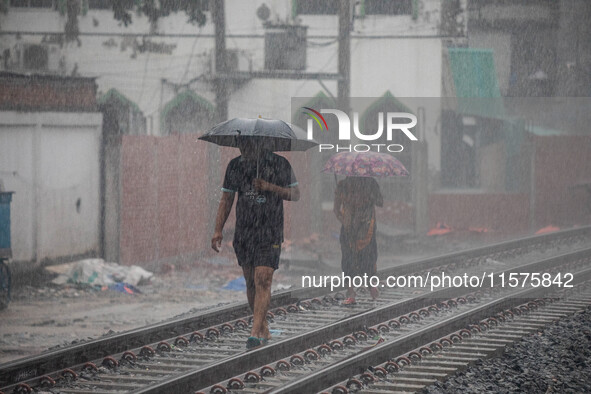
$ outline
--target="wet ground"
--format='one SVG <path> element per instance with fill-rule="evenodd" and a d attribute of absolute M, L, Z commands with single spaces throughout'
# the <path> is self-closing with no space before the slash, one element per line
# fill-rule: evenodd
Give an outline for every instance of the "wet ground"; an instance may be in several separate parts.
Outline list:
<path fill-rule="evenodd" d="M 224 278 L 213 278 L 205 272 L 220 271 L 212 269 L 204 271 L 195 267 L 175 270 L 155 275 L 150 282 L 136 286 L 142 293 L 130 294 L 112 290 L 104 290 L 86 285 L 53 285 L 48 279 L 33 286 L 27 285 L 14 288 L 13 298 L 7 309 L 0 312 L 2 322 L 0 332 L 0 363 L 28 355 L 36 354 L 51 347 L 72 343 L 76 340 L 99 337 L 114 331 L 119 332 L 161 321 L 194 310 L 208 308 L 218 304 L 244 300 L 242 292 L 220 289 L 225 285 Z M 225 267 L 224 273 L 238 275 L 238 269 Z"/>
<path fill-rule="evenodd" d="M 214 253 L 190 264 L 181 266 L 162 265 L 150 280 L 137 286 L 141 293 L 134 294 L 82 285 L 55 285 L 50 281 L 55 277 L 45 272 L 35 274 L 35 283 L 21 285 L 13 289 L 13 298 L 7 309 L 0 311 L 0 364 L 23 357 L 40 353 L 48 349 L 102 336 L 114 332 L 121 332 L 228 303 L 245 302 L 245 291 L 233 281 L 243 275 L 228 247 L 225 252 L 219 255 Z M 285 259 L 274 277 L 273 290 L 277 291 L 300 285 L 302 275 L 340 274 L 340 248 L 337 239 L 313 236 L 300 242 L 288 245 L 281 257 Z M 464 249 L 480 244 L 492 242 L 496 238 L 484 235 L 430 237 L 422 240 L 408 238 L 380 242 L 380 257 L 378 261 L 378 269 L 427 256 Z"/>

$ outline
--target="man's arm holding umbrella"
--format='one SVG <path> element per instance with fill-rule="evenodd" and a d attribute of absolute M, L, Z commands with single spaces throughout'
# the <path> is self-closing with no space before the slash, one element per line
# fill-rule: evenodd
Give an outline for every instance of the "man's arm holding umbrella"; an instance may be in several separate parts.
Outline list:
<path fill-rule="evenodd" d="M 267 191 L 275 193 L 284 200 L 293 201 L 298 201 L 300 198 L 300 192 L 299 188 L 297 184 L 292 186 L 284 187 L 279 186 L 268 182 L 259 178 L 254 180 L 254 186 L 256 190 Z"/>
<path fill-rule="evenodd" d="M 253 183 L 255 190 L 260 191 L 267 191 L 278 195 L 281 199 L 289 201 L 298 201 L 300 198 L 300 192 L 297 180 L 290 164 L 285 158 L 279 158 L 275 165 L 276 175 L 274 183 L 269 182 L 261 178 L 256 178 Z"/>

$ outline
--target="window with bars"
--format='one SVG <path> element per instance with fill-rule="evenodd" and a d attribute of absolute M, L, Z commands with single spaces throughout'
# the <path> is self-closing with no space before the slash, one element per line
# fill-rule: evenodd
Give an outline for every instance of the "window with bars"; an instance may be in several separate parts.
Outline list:
<path fill-rule="evenodd" d="M 88 8 L 91 9 L 104 10 L 112 8 L 112 1 L 122 1 L 120 0 L 86 0 L 88 3 Z M 203 12 L 209 11 L 209 0 L 201 0 L 201 8 Z M 132 1 L 126 0 L 128 4 L 125 6 L 132 7 L 135 3 Z"/>
<path fill-rule="evenodd" d="M 20 8 L 39 8 L 56 9 L 57 5 L 57 0 L 10 0 L 9 7 Z"/>
<path fill-rule="evenodd" d="M 338 9 L 339 5 L 338 0 L 326 0 L 322 1 L 314 0 L 294 0 L 296 13 L 299 15 L 335 15 L 338 13 Z"/>
<path fill-rule="evenodd" d="M 411 15 L 413 12 L 413 0 L 360 0 L 364 15 Z M 293 0 L 296 14 L 301 15 L 334 15 L 338 14 L 339 0 L 327 0 L 323 1 L 311 0 Z"/>
<path fill-rule="evenodd" d="M 82 0 L 88 5 L 88 9 L 93 9 L 104 10 L 111 9 L 114 1 L 122 3 L 123 8 L 129 9 L 133 8 L 136 3 L 135 0 Z"/>
<path fill-rule="evenodd" d="M 88 8 L 91 9 L 97 9 L 102 10 L 107 9 L 111 9 L 112 5 L 111 0 L 88 0 Z"/>
<path fill-rule="evenodd" d="M 412 0 L 364 0 L 364 9 L 366 15 L 412 15 Z"/>

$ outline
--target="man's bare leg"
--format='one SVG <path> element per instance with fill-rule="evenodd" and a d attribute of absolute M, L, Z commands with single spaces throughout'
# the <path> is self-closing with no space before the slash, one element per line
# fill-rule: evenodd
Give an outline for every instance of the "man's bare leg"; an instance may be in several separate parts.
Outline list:
<path fill-rule="evenodd" d="M 255 282 L 254 267 L 250 266 L 242 266 L 242 268 L 246 284 L 246 291 L 248 302 L 252 312 L 254 313 L 254 309 L 256 289 Z"/>
<path fill-rule="evenodd" d="M 255 268 L 254 276 L 256 291 L 254 299 L 254 318 L 251 336 L 270 339 L 270 335 L 267 322 L 266 324 L 266 317 L 270 302 L 271 294 L 271 288 L 274 269 L 270 267 L 260 266 Z"/>
<path fill-rule="evenodd" d="M 272 337 L 269 330 L 269 324 L 267 319 L 266 318 L 263 320 L 263 324 L 264 328 L 263 330 L 266 334 L 263 336 L 260 337 L 265 338 L 269 341 Z"/>

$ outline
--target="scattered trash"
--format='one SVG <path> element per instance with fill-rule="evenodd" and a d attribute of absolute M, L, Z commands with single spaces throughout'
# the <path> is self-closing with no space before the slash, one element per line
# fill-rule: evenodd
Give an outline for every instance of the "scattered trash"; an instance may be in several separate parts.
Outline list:
<path fill-rule="evenodd" d="M 274 337 L 279 336 L 283 333 L 283 330 L 277 329 L 269 329 L 269 333 Z"/>
<path fill-rule="evenodd" d="M 102 259 L 84 259 L 76 262 L 47 267 L 48 271 L 60 274 L 52 282 L 57 285 L 72 284 L 86 284 L 100 286 L 108 286 L 120 283 L 128 284 L 135 287 L 140 281 L 150 279 L 154 274 L 138 266 L 123 266 L 116 263 L 106 262 Z"/>
<path fill-rule="evenodd" d="M 131 294 L 141 294 L 140 290 L 134 286 L 128 283 L 116 283 L 109 286 L 108 287 L 109 290 L 117 291 L 122 293 Z"/>
<path fill-rule="evenodd" d="M 560 228 L 552 225 L 548 225 L 548 226 L 542 228 L 535 233 L 537 235 L 554 232 L 560 230 Z"/>
<path fill-rule="evenodd" d="M 451 228 L 445 224 L 440 222 L 437 222 L 436 226 L 428 231 L 427 236 L 440 235 L 446 234 L 452 232 Z"/>
<path fill-rule="evenodd" d="M 239 277 L 233 280 L 232 280 L 226 284 L 223 288 L 225 290 L 241 291 L 245 291 L 246 289 L 246 285 L 245 278 L 243 277 Z"/>

